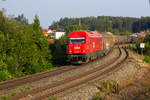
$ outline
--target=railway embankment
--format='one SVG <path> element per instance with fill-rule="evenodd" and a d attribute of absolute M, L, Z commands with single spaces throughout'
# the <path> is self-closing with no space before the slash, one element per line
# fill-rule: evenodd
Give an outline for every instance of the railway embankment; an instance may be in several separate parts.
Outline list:
<path fill-rule="evenodd" d="M 147 94 L 150 92 L 150 75 L 149 71 L 150 69 L 149 65 L 143 62 L 143 58 L 139 55 L 138 56 L 134 53 L 130 51 L 129 50 L 129 55 L 127 59 L 122 63 L 121 63 L 117 69 L 114 67 L 110 67 L 110 72 L 109 71 L 109 66 L 104 72 L 108 71 L 110 74 L 105 74 L 101 77 L 103 78 L 93 79 L 90 80 L 96 80 L 91 82 L 87 81 L 87 83 L 82 85 L 76 86 L 76 87 L 72 89 L 68 89 L 68 91 L 67 92 L 63 92 L 63 95 L 59 94 L 58 100 L 131 100 L 129 99 L 134 100 L 133 99 L 137 100 L 137 98 L 143 98 L 143 94 L 145 99 L 146 98 L 150 95 Z M 22 93 L 29 93 L 26 97 L 21 99 L 24 100 L 28 100 L 33 99 L 38 100 L 40 96 L 40 95 L 44 95 L 48 93 L 48 92 L 52 92 L 54 90 L 49 89 L 45 92 L 39 92 L 39 93 L 35 95 L 31 94 L 30 95 L 30 91 L 37 90 L 39 89 L 37 88 L 43 87 L 49 84 L 53 84 L 58 83 L 62 81 L 77 75 L 79 75 L 79 76 L 92 70 L 98 65 L 103 65 L 109 62 L 111 62 L 118 57 L 119 53 L 119 49 L 114 49 L 113 51 L 109 53 L 109 55 L 95 61 L 82 65 L 85 67 L 77 66 L 75 66 L 80 68 L 75 68 L 71 70 L 69 70 L 63 73 L 56 75 L 53 77 L 48 77 L 42 78 L 38 80 L 29 82 L 25 84 L 23 84 L 19 86 L 15 86 L 9 89 L 5 89 L 0 91 L 1 98 L 6 100 L 8 97 L 9 99 L 22 95 Z M 125 55 L 125 52 L 123 52 L 122 55 Z M 46 98 L 50 100 L 50 97 Z M 98 98 L 99 99 L 94 99 L 94 98 Z M 114 70 L 112 69 L 116 69 L 117 70 Z M 16 99 L 15 99 L 13 100 L 18 100 Z"/>
<path fill-rule="evenodd" d="M 150 98 L 150 65 L 146 63 L 143 61 L 143 57 L 134 53 L 131 51 L 129 51 L 129 56 L 127 60 L 121 65 L 121 69 L 116 72 L 115 72 L 101 80 L 94 82 L 96 83 L 89 84 L 68 94 L 64 97 L 60 98 L 62 100 L 149 100 Z M 117 92 L 112 91 L 112 89 L 110 89 L 112 85 L 112 82 L 116 83 L 112 86 L 116 86 L 116 84 L 117 82 L 117 87 L 113 87 L 113 88 L 117 88 Z M 108 83 L 106 82 L 111 82 L 111 85 L 107 84 Z M 101 88 L 100 89 L 97 85 L 101 86 Z M 103 85 L 107 85 L 106 87 Z M 104 88 L 106 89 L 101 89 Z M 105 82 L 106 84 L 104 84 Z"/>
<path fill-rule="evenodd" d="M 57 75 L 53 75 L 53 78 L 52 76 L 48 77 L 39 78 L 33 81 L 33 80 L 30 81 L 23 84 L 17 85 L 15 85 L 8 89 L 4 89 L 0 90 L 1 91 L 0 94 L 1 97 L 10 97 L 8 98 L 18 95 L 23 92 L 27 92 L 32 90 L 46 85 L 51 84 L 58 82 L 62 80 L 64 80 L 75 75 L 84 73 L 85 72 L 93 69 L 97 66 L 95 65 L 103 65 L 105 63 L 110 61 L 114 59 L 118 56 L 119 52 L 119 50 L 117 49 L 115 49 L 106 56 L 98 60 L 94 61 L 89 64 L 86 64 L 79 66 L 76 65 L 75 67 L 77 67 L 72 69 L 73 70 L 66 71 L 63 73 L 57 73 Z M 94 64 L 95 66 L 95 67 L 93 66 Z M 61 71 L 63 69 L 62 67 Z M 67 66 L 70 67 L 72 66 Z M 22 81 L 21 79 L 20 81 Z"/>

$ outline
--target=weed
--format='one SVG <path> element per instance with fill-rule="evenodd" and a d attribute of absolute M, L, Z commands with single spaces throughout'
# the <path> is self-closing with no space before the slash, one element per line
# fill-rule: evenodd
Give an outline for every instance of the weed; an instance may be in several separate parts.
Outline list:
<path fill-rule="evenodd" d="M 18 89 L 22 92 L 26 89 L 23 88 Z"/>
<path fill-rule="evenodd" d="M 102 97 L 97 97 L 99 96 L 95 97 L 94 96 L 93 100 L 104 100 L 104 98 Z"/>
<path fill-rule="evenodd" d="M 16 86 L 11 87 L 14 89 L 16 89 Z"/>
<path fill-rule="evenodd" d="M 93 84 L 101 91 L 97 93 L 96 94 L 93 98 L 93 100 L 104 100 L 105 98 L 105 96 L 113 94 L 119 94 L 119 82 L 111 81 L 112 80 L 108 81 L 110 80 L 103 82 L 102 82 L 99 84 Z"/>
<path fill-rule="evenodd" d="M 7 100 L 11 97 L 9 96 L 2 96 L 2 98 L 3 100 Z"/>
<path fill-rule="evenodd" d="M 94 96 L 92 100 L 104 100 L 104 97 L 101 96 L 101 92 L 97 92 Z"/>
<path fill-rule="evenodd" d="M 26 87 L 25 90 L 29 91 L 31 88 L 30 87 Z"/>
<path fill-rule="evenodd" d="M 12 96 L 16 96 L 18 94 L 15 92 L 10 95 Z"/>
<path fill-rule="evenodd" d="M 50 97 L 49 100 L 58 100 L 58 97 L 56 96 L 52 96 L 54 97 Z"/>
<path fill-rule="evenodd" d="M 150 63 L 150 57 L 149 56 L 145 56 L 144 61 L 148 63 Z"/>
<path fill-rule="evenodd" d="M 131 47 L 130 45 L 130 49 L 134 51 L 138 50 L 137 49 L 136 45 L 132 45 Z"/>
<path fill-rule="evenodd" d="M 119 93 L 119 82 L 111 81 L 106 81 L 104 82 L 103 82 L 99 84 L 95 84 L 95 85 L 100 91 L 108 94 L 113 93 Z"/>

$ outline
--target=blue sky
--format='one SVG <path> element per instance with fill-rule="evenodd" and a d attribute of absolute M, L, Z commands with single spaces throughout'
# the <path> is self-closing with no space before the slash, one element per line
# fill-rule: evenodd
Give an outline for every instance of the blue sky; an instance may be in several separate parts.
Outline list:
<path fill-rule="evenodd" d="M 150 7 L 149 0 L 7 0 L 4 2 L 1 0 L 0 1 L 0 9 L 5 8 L 6 10 L 6 15 L 11 15 L 18 16 L 18 14 L 24 14 L 25 16 L 29 21 L 31 24 L 33 21 L 33 19 L 36 13 L 38 15 L 41 23 L 41 26 L 44 28 L 48 28 L 49 25 L 54 21 L 58 21 L 60 18 L 65 17 L 76 17 L 95 16 L 100 16 L 104 15 L 105 16 L 122 16 L 135 17 L 146 16 L 150 16 Z"/>

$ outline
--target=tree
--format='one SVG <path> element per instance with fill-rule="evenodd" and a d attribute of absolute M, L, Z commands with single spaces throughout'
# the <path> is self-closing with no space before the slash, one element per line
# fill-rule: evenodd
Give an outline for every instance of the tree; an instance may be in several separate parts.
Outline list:
<path fill-rule="evenodd" d="M 40 27 L 40 22 L 37 16 L 36 15 L 33 24 L 26 24 L 22 25 L 14 20 L 15 19 L 10 19 L 3 15 L 3 12 L 0 11 L 0 59 L 0 81 L 6 80 L 12 78 L 18 77 L 35 73 L 47 70 L 53 67 L 52 64 L 51 58 L 52 58 L 50 49 L 49 48 L 49 44 L 45 36 L 43 35 L 41 25 Z"/>
<path fill-rule="evenodd" d="M 54 65 L 58 66 L 67 64 L 66 59 L 67 59 L 66 48 L 66 42 L 67 38 L 66 35 L 62 36 L 60 39 L 56 40 L 55 39 L 55 44 L 51 44 L 50 47 L 52 51 L 52 57 L 53 55 L 52 60 Z"/>
<path fill-rule="evenodd" d="M 71 25 L 73 26 L 69 26 L 65 28 L 66 35 L 67 35 L 73 31 L 84 30 L 88 30 L 88 27 L 87 26 L 75 25 Z"/>
<path fill-rule="evenodd" d="M 17 15 L 19 16 L 14 18 L 19 24 L 23 25 L 27 25 L 28 24 L 28 20 L 25 18 L 23 14 L 19 15 Z"/>
<path fill-rule="evenodd" d="M 87 26 L 89 29 L 90 30 L 94 31 L 96 30 L 100 32 L 107 31 L 117 30 L 119 34 L 119 35 L 123 33 L 129 33 L 127 32 L 132 33 L 139 32 L 141 31 L 150 29 L 150 17 L 135 18 L 133 17 L 119 17 L 103 16 L 99 16 L 97 17 L 90 17 L 80 18 L 81 22 L 83 26 Z M 64 18 L 63 20 L 63 18 L 58 21 L 53 23 L 49 28 L 55 29 L 57 30 L 58 28 L 62 30 L 66 30 L 66 27 L 73 26 L 79 25 L 78 24 L 79 19 L 77 18 Z M 114 34 L 116 34 L 115 32 Z"/>

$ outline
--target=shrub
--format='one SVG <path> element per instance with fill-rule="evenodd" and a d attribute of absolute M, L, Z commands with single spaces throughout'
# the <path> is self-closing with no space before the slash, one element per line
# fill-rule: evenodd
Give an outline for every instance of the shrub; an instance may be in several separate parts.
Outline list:
<path fill-rule="evenodd" d="M 104 100 L 107 95 L 116 94 L 120 93 L 119 92 L 119 83 L 115 81 L 109 80 L 108 81 L 102 82 L 99 84 L 95 84 L 95 85 L 100 91 L 96 93 L 94 97 L 93 96 L 93 100 Z"/>
<path fill-rule="evenodd" d="M 7 64 L 5 63 L 1 60 L 0 61 L 0 81 L 4 81 L 12 78 L 11 74 L 8 72 L 7 68 Z"/>
<path fill-rule="evenodd" d="M 150 57 L 149 56 L 145 56 L 144 61 L 148 63 L 150 63 Z"/>
<path fill-rule="evenodd" d="M 99 92 L 95 94 L 92 100 L 104 100 L 104 97 L 101 97 L 100 92 Z"/>
<path fill-rule="evenodd" d="M 1 72 L 0 70 L 0 81 L 4 81 L 12 78 L 11 74 L 6 70 L 2 70 Z"/>
<path fill-rule="evenodd" d="M 130 48 L 131 50 L 136 51 L 137 48 L 136 45 L 132 45 Z"/>
<path fill-rule="evenodd" d="M 11 96 L 2 96 L 2 100 L 8 100 L 10 97 Z"/>
<path fill-rule="evenodd" d="M 31 24 L 25 24 L 27 20 L 23 20 L 23 24 L 18 24 L 19 19 L 17 22 L 12 18 L 8 18 L 4 15 L 2 11 L 0 11 L 0 81 L 3 81 L 12 78 L 12 76 L 15 77 L 19 77 L 36 73 L 44 71 L 49 69 L 53 67 L 51 59 L 52 59 L 51 52 L 51 51 L 49 48 L 49 44 L 45 36 L 43 35 L 41 25 L 40 27 L 40 22 L 37 16 L 35 16 L 34 22 Z"/>
<path fill-rule="evenodd" d="M 58 97 L 56 96 L 52 96 L 54 97 L 50 97 L 49 100 L 58 100 Z"/>
<path fill-rule="evenodd" d="M 119 91 L 119 86 L 118 82 L 112 81 L 106 81 L 104 82 L 100 83 L 102 84 L 95 84 L 96 87 L 102 92 L 106 93 L 107 94 L 114 93 L 118 93 Z"/>

